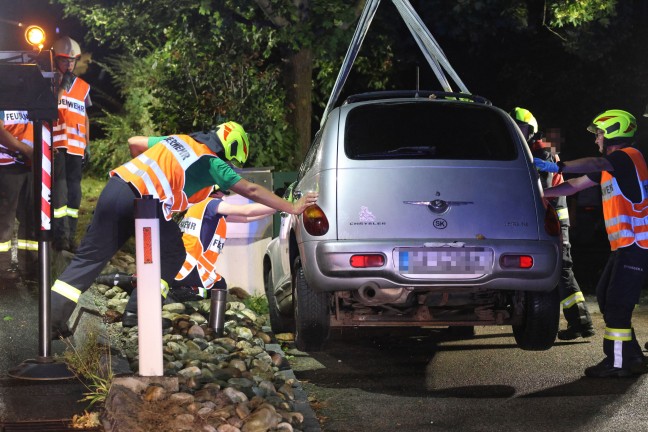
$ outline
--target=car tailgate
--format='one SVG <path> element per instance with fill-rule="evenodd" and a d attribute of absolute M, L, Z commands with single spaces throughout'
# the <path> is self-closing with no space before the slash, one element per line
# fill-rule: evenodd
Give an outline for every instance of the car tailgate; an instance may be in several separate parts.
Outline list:
<path fill-rule="evenodd" d="M 342 240 L 371 239 L 408 239 L 417 238 L 447 240 L 473 238 L 537 240 L 543 222 L 540 218 L 537 200 L 528 170 L 517 161 L 501 162 L 465 161 L 457 162 L 452 166 L 431 166 L 427 165 L 398 167 L 398 161 L 373 161 L 365 167 L 357 166 L 338 170 L 337 212 L 338 220 L 338 238 Z"/>

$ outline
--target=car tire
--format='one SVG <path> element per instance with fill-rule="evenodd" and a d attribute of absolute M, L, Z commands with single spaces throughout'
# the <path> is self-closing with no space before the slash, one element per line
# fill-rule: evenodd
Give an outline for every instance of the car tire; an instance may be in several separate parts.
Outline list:
<path fill-rule="evenodd" d="M 264 288 L 268 301 L 269 317 L 272 330 L 275 334 L 279 333 L 292 332 L 293 329 L 287 318 L 281 314 L 272 284 L 272 269 L 268 268 L 264 275 Z"/>
<path fill-rule="evenodd" d="M 293 295 L 295 322 L 295 345 L 299 350 L 309 352 L 321 351 L 329 335 L 330 325 L 330 295 L 325 292 L 315 292 L 308 284 L 306 280 L 300 258 L 296 258 L 294 266 L 294 274 L 295 282 L 293 285 Z"/>
<path fill-rule="evenodd" d="M 552 347 L 556 338 L 559 326 L 560 312 L 560 305 L 557 288 L 547 292 L 525 292 L 523 324 L 513 325 L 513 331 L 516 342 L 521 349 L 536 351 L 546 350 Z"/>

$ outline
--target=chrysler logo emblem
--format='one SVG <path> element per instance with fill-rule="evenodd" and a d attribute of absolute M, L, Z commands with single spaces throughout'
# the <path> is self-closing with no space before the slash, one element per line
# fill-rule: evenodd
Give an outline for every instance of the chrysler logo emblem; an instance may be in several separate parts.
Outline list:
<path fill-rule="evenodd" d="M 439 199 L 435 199 L 431 201 L 403 201 L 403 203 L 413 205 L 419 205 L 426 206 L 433 213 L 438 214 L 442 214 L 446 212 L 453 206 L 466 205 L 470 204 L 474 204 L 473 202 L 463 201 L 447 201 Z"/>

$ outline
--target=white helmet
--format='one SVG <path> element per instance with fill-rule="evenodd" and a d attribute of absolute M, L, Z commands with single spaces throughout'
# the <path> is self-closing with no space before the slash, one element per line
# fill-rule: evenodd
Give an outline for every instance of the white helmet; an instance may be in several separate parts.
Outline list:
<path fill-rule="evenodd" d="M 79 44 L 74 40 L 67 36 L 64 36 L 53 43 L 52 49 L 54 52 L 55 56 L 60 56 L 70 58 L 74 58 L 78 59 L 81 55 L 81 50 Z"/>

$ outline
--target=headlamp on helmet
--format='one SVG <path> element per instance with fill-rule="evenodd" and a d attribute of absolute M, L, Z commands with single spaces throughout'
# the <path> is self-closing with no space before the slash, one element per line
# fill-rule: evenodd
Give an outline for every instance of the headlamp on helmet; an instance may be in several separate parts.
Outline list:
<path fill-rule="evenodd" d="M 245 131 L 241 125 L 235 122 L 230 121 L 219 125 L 216 132 L 218 137 L 221 142 L 223 149 L 222 154 L 218 155 L 229 161 L 235 166 L 242 167 L 247 160 L 249 153 L 249 140 Z"/>
<path fill-rule="evenodd" d="M 510 114 L 516 122 L 520 128 L 527 141 L 532 141 L 531 140 L 539 130 L 538 124 L 535 118 L 531 112 L 525 108 L 515 107 Z"/>

